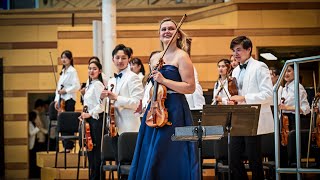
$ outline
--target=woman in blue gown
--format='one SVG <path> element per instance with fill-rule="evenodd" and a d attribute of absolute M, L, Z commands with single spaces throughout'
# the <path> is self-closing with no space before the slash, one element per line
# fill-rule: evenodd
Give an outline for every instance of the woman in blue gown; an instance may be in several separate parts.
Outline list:
<path fill-rule="evenodd" d="M 184 94 L 190 94 L 194 92 L 195 88 L 195 84 L 193 66 L 189 56 L 187 53 L 188 47 L 186 40 L 186 35 L 180 30 L 179 30 L 163 59 L 165 64 L 161 70 L 152 72 L 153 80 L 167 87 L 168 91 L 165 106 L 168 111 L 168 119 L 173 125 L 166 125 L 160 128 L 153 128 L 146 125 L 146 118 L 150 105 L 148 107 L 141 123 L 133 160 L 130 171 L 129 180 L 166 180 L 170 179 L 179 180 L 196 180 L 201 178 L 198 170 L 199 162 L 197 156 L 197 148 L 195 142 L 172 141 L 171 137 L 174 133 L 175 127 L 188 126 L 192 125 L 192 118 L 190 110 Z M 167 46 L 177 27 L 176 23 L 172 20 L 168 18 L 161 21 L 159 31 L 160 39 L 163 49 Z M 152 68 L 156 65 L 163 51 L 151 57 L 150 61 Z"/>

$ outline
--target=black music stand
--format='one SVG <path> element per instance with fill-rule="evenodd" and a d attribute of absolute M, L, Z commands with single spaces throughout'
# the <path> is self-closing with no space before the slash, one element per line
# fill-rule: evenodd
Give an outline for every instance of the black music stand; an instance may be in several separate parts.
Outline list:
<path fill-rule="evenodd" d="M 245 105 L 206 105 L 203 107 L 202 124 L 206 126 L 215 126 L 219 125 L 223 126 L 224 134 L 228 136 L 228 163 L 229 167 L 228 172 L 228 179 L 230 180 L 231 176 L 231 172 L 230 168 L 231 160 L 230 148 L 231 136 L 257 136 L 257 131 L 260 112 L 261 104 L 253 104 L 249 105 L 247 104 Z"/>
<path fill-rule="evenodd" d="M 192 110 L 193 120 L 194 118 L 193 124 L 195 125 L 195 118 L 199 118 L 197 126 L 192 126 L 178 127 L 175 128 L 175 134 L 171 136 L 172 141 L 197 141 L 198 146 L 198 150 L 199 168 L 200 180 L 202 180 L 202 165 L 201 161 L 202 157 L 202 140 L 217 140 L 222 138 L 224 133 L 223 126 L 202 126 L 201 124 L 201 120 L 202 110 Z"/>

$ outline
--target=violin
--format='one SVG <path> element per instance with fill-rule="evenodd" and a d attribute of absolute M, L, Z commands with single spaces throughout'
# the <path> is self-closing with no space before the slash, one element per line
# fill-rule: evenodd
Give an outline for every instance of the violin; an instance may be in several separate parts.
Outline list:
<path fill-rule="evenodd" d="M 238 95 L 238 91 L 236 78 L 234 77 L 229 76 L 228 79 L 228 90 L 231 96 L 233 96 Z"/>
<path fill-rule="evenodd" d="M 115 111 L 113 103 L 112 104 L 109 98 L 108 107 L 108 111 L 107 109 L 108 115 L 107 123 L 108 129 L 108 134 L 110 137 L 114 137 L 117 136 L 117 129 L 115 121 Z M 110 91 L 112 91 L 114 87 L 114 85 L 112 84 L 110 85 L 111 87 Z"/>
<path fill-rule="evenodd" d="M 283 114 L 281 109 L 281 120 L 282 124 L 281 131 L 281 142 L 282 146 L 286 146 L 288 143 L 289 127 L 289 120 L 288 116 Z M 284 104 L 285 100 L 285 98 L 281 98 L 281 103 Z"/>
<path fill-rule="evenodd" d="M 150 93 L 151 101 L 150 109 L 147 114 L 146 123 L 148 126 L 153 127 L 162 127 L 165 125 L 173 125 L 168 120 L 168 114 L 167 109 L 166 109 L 164 104 L 165 100 L 167 97 L 167 89 L 164 85 L 160 84 L 159 85 L 157 81 L 154 81 L 154 86 L 150 89 Z M 159 62 L 159 69 L 162 68 L 163 64 L 164 63 L 162 57 Z"/>
<path fill-rule="evenodd" d="M 88 151 L 92 151 L 93 147 L 93 143 L 90 131 L 90 126 L 88 122 L 83 123 L 85 124 L 85 131 L 86 139 L 85 137 L 86 141 L 86 146 Z M 88 113 L 88 107 L 86 106 L 83 107 L 83 112 L 86 113 Z"/>
<path fill-rule="evenodd" d="M 60 112 L 65 112 L 65 100 L 61 98 L 61 94 L 59 95 L 58 106 L 58 114 L 62 113 Z M 61 91 L 64 87 L 62 84 L 60 89 Z"/>
<path fill-rule="evenodd" d="M 162 127 L 165 125 L 172 125 L 172 123 L 168 121 L 168 112 L 164 104 L 165 100 L 167 97 L 167 89 L 164 85 L 160 84 L 156 81 L 155 80 L 153 86 L 150 90 L 150 98 L 151 96 L 150 104 L 151 102 L 150 108 L 147 114 L 146 120 L 146 124 L 151 127 L 156 127 L 154 128 Z M 154 69 L 155 70 L 160 71 L 160 70 L 163 66 L 164 62 L 163 58 L 171 44 L 186 17 L 186 13 L 182 18 L 175 31 L 164 51 L 157 64 Z"/>

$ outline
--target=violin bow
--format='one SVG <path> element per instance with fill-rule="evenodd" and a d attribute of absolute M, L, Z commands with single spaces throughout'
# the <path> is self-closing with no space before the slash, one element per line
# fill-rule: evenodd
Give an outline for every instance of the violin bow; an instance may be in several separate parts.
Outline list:
<path fill-rule="evenodd" d="M 309 132 L 308 144 L 307 157 L 307 161 L 306 166 L 308 169 L 309 161 L 310 147 L 311 141 L 311 137 L 312 131 L 311 133 L 312 127 L 313 126 L 315 122 L 314 121 L 314 110 L 315 102 L 314 100 L 316 99 L 314 99 L 311 106 L 311 112 Z M 313 82 L 315 95 L 316 97 L 316 84 L 315 75 L 315 71 L 313 71 Z"/>

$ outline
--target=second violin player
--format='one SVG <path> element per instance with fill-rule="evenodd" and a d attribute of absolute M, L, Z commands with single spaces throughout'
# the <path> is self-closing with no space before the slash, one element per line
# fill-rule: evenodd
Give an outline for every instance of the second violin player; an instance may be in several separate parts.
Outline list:
<path fill-rule="evenodd" d="M 89 80 L 89 85 L 86 90 L 83 98 L 84 100 L 84 106 L 87 106 L 87 112 L 82 112 L 81 117 L 89 123 L 90 127 L 90 131 L 93 144 L 93 149 L 88 152 L 89 166 L 91 172 L 90 179 L 100 179 L 100 176 L 103 176 L 105 174 L 100 174 L 100 150 L 101 146 L 102 126 L 102 118 L 100 114 L 103 112 L 103 108 L 100 102 L 100 96 L 104 88 L 103 82 L 101 74 L 102 70 L 102 66 L 98 61 L 94 61 L 89 64 L 88 68 Z"/>

